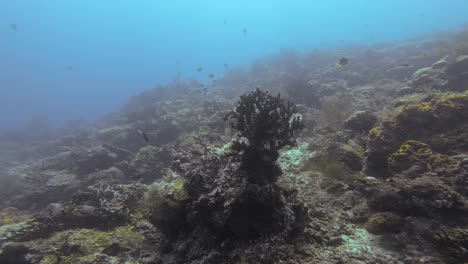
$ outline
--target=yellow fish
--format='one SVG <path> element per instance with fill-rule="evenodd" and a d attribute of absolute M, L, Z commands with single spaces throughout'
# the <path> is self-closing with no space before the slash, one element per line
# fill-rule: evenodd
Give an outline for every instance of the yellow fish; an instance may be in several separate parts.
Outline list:
<path fill-rule="evenodd" d="M 344 57 L 340 59 L 336 64 L 336 66 L 340 68 L 346 65 L 347 63 L 348 65 L 349 59 Z"/>

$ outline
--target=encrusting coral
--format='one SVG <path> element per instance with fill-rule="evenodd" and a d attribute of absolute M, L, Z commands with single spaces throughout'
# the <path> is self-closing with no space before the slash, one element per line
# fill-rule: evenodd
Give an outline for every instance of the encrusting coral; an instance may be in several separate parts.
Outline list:
<path fill-rule="evenodd" d="M 463 128 L 468 125 L 468 92 L 458 94 L 454 93 L 447 93 L 435 94 L 421 102 L 410 103 L 406 105 L 401 106 L 394 110 L 394 114 L 392 118 L 383 122 L 370 130 L 368 138 L 368 145 L 365 166 L 365 172 L 370 175 L 384 177 L 388 174 L 388 159 L 391 154 L 398 150 L 403 143 L 408 140 L 417 140 L 427 144 L 443 154 L 454 154 L 458 151 L 466 151 L 467 148 L 465 144 L 460 144 L 460 142 L 466 141 L 467 135 Z M 439 140 L 444 140 L 443 145 Z"/>

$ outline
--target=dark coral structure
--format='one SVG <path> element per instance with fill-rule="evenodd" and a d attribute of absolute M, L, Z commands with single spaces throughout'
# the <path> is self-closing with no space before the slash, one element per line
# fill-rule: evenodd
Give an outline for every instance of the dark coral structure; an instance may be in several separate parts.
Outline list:
<path fill-rule="evenodd" d="M 275 236 L 279 239 L 290 239 L 302 233 L 306 222 L 306 208 L 294 194 L 286 194 L 275 182 L 281 171 L 280 167 L 275 163 L 279 156 L 279 150 L 286 146 L 294 145 L 293 133 L 303 126 L 300 117 L 291 103 L 285 103 L 280 96 L 273 96 L 258 89 L 242 96 L 236 108 L 225 117 L 225 121 L 234 119 L 233 128 L 239 132 L 231 146 L 231 155 L 215 155 L 209 152 L 203 159 L 202 163 L 192 162 L 189 168 L 183 172 L 185 181 L 184 188 L 188 195 L 186 200 L 179 203 L 185 210 L 185 224 L 176 226 L 176 235 L 167 233 L 173 229 L 154 222 L 171 241 L 168 235 L 172 235 L 172 243 L 182 264 L 195 255 L 205 256 L 213 252 L 228 252 L 233 249 L 228 246 L 234 241 L 238 243 L 258 239 L 264 236 Z M 178 249 L 182 241 L 189 241 L 193 252 L 179 252 Z M 236 162 L 231 162 L 230 156 L 237 157 Z M 175 221 L 168 221 L 172 225 L 176 225 Z M 222 250 L 219 245 L 224 245 Z"/>
<path fill-rule="evenodd" d="M 304 127 L 300 115 L 296 113 L 295 105 L 289 102 L 284 102 L 280 95 L 274 96 L 257 88 L 256 90 L 248 94 L 242 95 L 235 109 L 225 116 L 225 121 L 230 119 L 235 121 L 230 125 L 238 131 L 238 136 L 234 141 L 231 148 L 232 154 L 240 159 L 242 163 L 242 167 L 248 172 L 248 180 L 253 183 L 262 184 L 266 184 L 274 182 L 281 173 L 280 169 L 275 163 L 279 156 L 279 150 L 286 146 L 293 146 L 295 143 L 294 136 L 294 132 Z"/>

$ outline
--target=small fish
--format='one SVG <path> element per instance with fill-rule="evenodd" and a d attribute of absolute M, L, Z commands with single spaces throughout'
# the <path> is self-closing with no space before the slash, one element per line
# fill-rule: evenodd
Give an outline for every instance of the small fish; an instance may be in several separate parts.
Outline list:
<path fill-rule="evenodd" d="M 227 20 L 225 19 L 224 18 L 223 23 L 226 25 L 227 24 Z"/>
<path fill-rule="evenodd" d="M 146 134 L 146 133 L 139 129 L 137 131 L 139 132 L 147 143 L 149 143 L 149 140 Z"/>
<path fill-rule="evenodd" d="M 207 76 L 211 79 L 215 78 L 214 77 L 214 74 L 210 74 Z"/>
<path fill-rule="evenodd" d="M 69 65 L 65 68 L 70 71 L 73 70 L 73 66 Z"/>
<path fill-rule="evenodd" d="M 203 70 L 203 68 L 202 67 L 198 67 L 197 70 L 197 72 L 202 72 Z"/>
<path fill-rule="evenodd" d="M 206 86 L 203 84 L 198 85 L 201 87 L 202 87 Z"/>
<path fill-rule="evenodd" d="M 247 33 L 247 29 L 245 28 L 244 27 L 242 31 L 245 36 Z"/>
<path fill-rule="evenodd" d="M 405 67 L 409 67 L 412 66 L 408 63 L 404 63 L 406 64 L 402 64 L 401 66 Z"/>
<path fill-rule="evenodd" d="M 229 68 L 227 64 L 225 62 L 224 65 L 225 69 L 228 69 Z"/>
<path fill-rule="evenodd" d="M 349 59 L 344 57 L 340 59 L 336 64 L 336 66 L 341 68 L 342 67 L 348 64 L 349 60 Z"/>
<path fill-rule="evenodd" d="M 10 26 L 11 29 L 15 31 L 17 31 L 17 24 L 15 23 L 11 23 Z"/>

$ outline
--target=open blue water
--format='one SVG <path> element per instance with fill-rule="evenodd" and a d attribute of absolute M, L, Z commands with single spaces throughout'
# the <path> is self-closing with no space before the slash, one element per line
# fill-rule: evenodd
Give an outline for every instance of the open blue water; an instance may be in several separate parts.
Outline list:
<path fill-rule="evenodd" d="M 116 110 L 133 94 L 179 77 L 183 79 L 204 79 L 210 73 L 221 76 L 226 64 L 230 67 L 247 67 L 255 59 L 288 48 L 305 51 L 315 48 L 324 48 L 352 44 L 367 45 L 380 42 L 396 41 L 434 32 L 452 30 L 467 22 L 468 1 L 464 0 L 322 0 L 288 1 L 266 0 L 238 0 L 232 1 L 210 0 L 0 0 L 0 131 L 14 128 L 31 119 L 46 119 L 52 124 L 59 124 L 68 119 L 79 118 L 94 120 L 109 112 Z M 196 67 L 204 67 L 203 75 L 196 72 Z"/>

